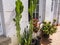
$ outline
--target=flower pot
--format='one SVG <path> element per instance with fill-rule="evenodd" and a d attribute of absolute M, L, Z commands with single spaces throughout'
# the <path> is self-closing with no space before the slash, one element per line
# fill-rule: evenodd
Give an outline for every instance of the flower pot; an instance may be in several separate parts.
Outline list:
<path fill-rule="evenodd" d="M 41 37 L 44 38 L 49 38 L 49 34 L 45 34 L 41 29 Z"/>
<path fill-rule="evenodd" d="M 42 45 L 40 43 L 41 37 L 37 36 L 37 38 L 36 39 L 32 39 L 32 41 L 31 45 Z"/>
<path fill-rule="evenodd" d="M 45 38 L 49 38 L 49 34 L 43 34 L 42 37 Z"/>
<path fill-rule="evenodd" d="M 41 45 L 40 42 L 41 41 L 41 37 L 39 36 L 38 35 L 36 41 L 35 45 Z"/>
<path fill-rule="evenodd" d="M 36 41 L 36 39 L 32 39 L 31 45 L 35 45 Z"/>

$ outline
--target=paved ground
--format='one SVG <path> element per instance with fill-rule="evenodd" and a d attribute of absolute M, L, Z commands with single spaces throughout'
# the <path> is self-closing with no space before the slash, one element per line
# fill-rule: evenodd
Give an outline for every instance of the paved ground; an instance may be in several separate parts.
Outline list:
<path fill-rule="evenodd" d="M 60 26 L 57 26 L 57 32 L 52 35 L 51 35 L 49 40 L 45 39 L 46 40 L 41 41 L 41 45 L 60 45 Z"/>

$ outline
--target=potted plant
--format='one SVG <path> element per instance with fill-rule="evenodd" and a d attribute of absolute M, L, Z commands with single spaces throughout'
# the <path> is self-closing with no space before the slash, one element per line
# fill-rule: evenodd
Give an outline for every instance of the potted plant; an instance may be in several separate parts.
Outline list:
<path fill-rule="evenodd" d="M 53 23 L 49 22 L 45 22 L 45 20 L 43 23 L 43 27 L 41 28 L 42 32 L 42 37 L 47 38 L 49 38 L 49 36 L 56 32 L 57 28 L 57 27 L 53 24 L 57 21 L 53 20 Z"/>
<path fill-rule="evenodd" d="M 21 28 L 20 27 L 20 22 L 22 17 L 21 13 L 22 14 L 24 7 L 21 1 L 22 0 L 16 0 L 16 4 L 15 2 L 16 5 L 15 9 L 16 15 L 14 19 L 13 19 L 15 23 L 16 28 L 16 32 L 18 43 L 20 45 L 21 41 L 21 37 L 20 32 Z"/>
<path fill-rule="evenodd" d="M 39 29 L 40 29 L 39 24 L 41 23 L 38 23 L 38 19 L 34 18 L 36 19 L 33 19 L 33 36 L 31 37 L 33 37 L 32 41 L 32 45 L 40 45 L 40 41 L 41 39 Z"/>

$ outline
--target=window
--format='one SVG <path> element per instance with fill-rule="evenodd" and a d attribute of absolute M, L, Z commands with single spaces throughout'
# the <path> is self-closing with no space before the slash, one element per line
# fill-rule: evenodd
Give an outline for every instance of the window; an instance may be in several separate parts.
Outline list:
<path fill-rule="evenodd" d="M 34 18 L 39 19 L 39 0 L 38 0 L 36 9 L 35 10 L 33 13 L 33 20 Z M 30 4 L 30 0 L 28 0 L 28 8 Z M 30 22 L 30 14 L 28 12 L 29 17 L 28 15 L 29 20 Z"/>

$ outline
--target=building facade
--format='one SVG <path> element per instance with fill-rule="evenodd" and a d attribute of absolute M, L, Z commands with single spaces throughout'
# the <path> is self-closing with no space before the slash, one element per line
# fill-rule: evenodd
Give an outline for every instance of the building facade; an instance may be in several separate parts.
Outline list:
<path fill-rule="evenodd" d="M 15 0 L 0 0 L 0 35 L 4 35 L 11 38 L 11 44 L 9 45 L 17 45 L 17 41 L 16 32 L 16 28 L 15 30 L 16 26 L 15 28 L 15 21 L 14 23 L 13 19 L 15 16 Z M 60 24 L 60 0 L 39 0 L 38 4 L 37 2 L 37 7 L 33 15 L 35 17 L 33 18 L 38 18 L 40 22 L 44 21 L 44 20 L 53 22 L 53 19 L 56 18 L 57 20 L 57 22 L 55 23 Z M 29 4 L 28 6 L 29 2 L 28 4 L 29 0 L 21 0 L 24 6 L 24 10 L 22 14 L 22 18 L 20 24 L 21 22 L 21 35 L 25 27 L 29 24 L 29 19 L 28 8 Z"/>

